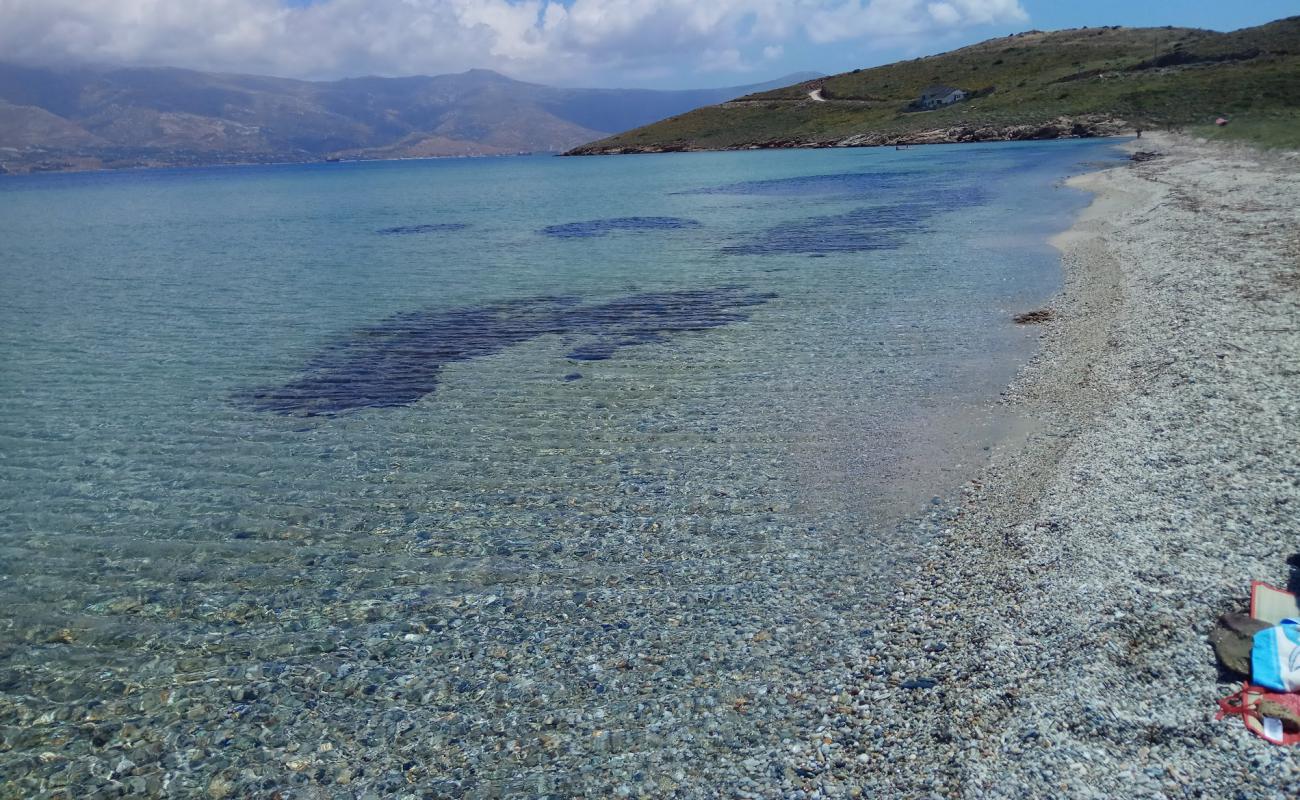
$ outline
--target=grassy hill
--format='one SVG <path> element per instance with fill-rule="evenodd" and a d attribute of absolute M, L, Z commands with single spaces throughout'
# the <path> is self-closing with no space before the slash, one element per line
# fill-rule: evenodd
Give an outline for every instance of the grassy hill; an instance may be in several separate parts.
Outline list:
<path fill-rule="evenodd" d="M 1131 127 L 1157 128 L 1205 125 L 1222 114 L 1240 126 L 1241 134 L 1284 146 L 1300 146 L 1300 16 L 1229 33 L 1183 28 L 1088 28 L 1049 32 L 1031 31 L 984 42 L 947 53 L 829 77 L 752 95 L 670 118 L 580 147 L 573 154 L 806 146 L 840 146 L 1035 138 L 1116 133 Z M 931 112 L 907 110 L 925 87 L 939 83 L 973 93 L 973 98 Z M 818 88 L 825 103 L 809 97 Z"/>

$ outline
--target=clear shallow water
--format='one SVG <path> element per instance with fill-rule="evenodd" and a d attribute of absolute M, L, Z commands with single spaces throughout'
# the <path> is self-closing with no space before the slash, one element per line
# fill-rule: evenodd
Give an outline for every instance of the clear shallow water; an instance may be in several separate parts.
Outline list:
<path fill-rule="evenodd" d="M 684 782 L 707 782 L 715 754 L 743 752 L 784 731 L 780 710 L 755 700 L 854 625 L 860 611 L 825 599 L 828 585 L 867 609 L 921 532 L 906 522 L 954 487 L 1005 426 L 990 407 L 1033 344 L 1008 318 L 1045 300 L 1059 283 L 1057 259 L 1045 242 L 1086 200 L 1055 184 L 1084 163 L 1113 157 L 1104 141 L 1037 144 L 570 159 L 534 158 L 46 176 L 0 181 L 0 648 L 0 771 L 23 790 L 141 778 L 180 795 L 223 779 L 246 789 L 249 764 L 274 786 L 338 786 L 338 770 L 370 763 L 358 787 L 398 780 L 452 794 L 492 787 L 539 792 L 599 784 L 610 752 L 635 765 L 664 763 L 685 736 L 696 750 Z M 136 766 L 123 776 L 101 767 L 127 754 Z M 755 633 L 780 630 L 770 646 L 754 646 Z"/>

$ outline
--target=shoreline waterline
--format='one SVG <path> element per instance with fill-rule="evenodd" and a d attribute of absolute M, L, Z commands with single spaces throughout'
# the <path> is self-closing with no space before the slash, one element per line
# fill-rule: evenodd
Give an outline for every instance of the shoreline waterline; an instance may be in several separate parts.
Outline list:
<path fill-rule="evenodd" d="M 997 398 L 1039 335 L 1009 320 L 1052 294 L 1058 263 L 1042 240 L 1083 206 L 1083 196 L 1051 187 L 1100 147 L 1078 142 L 909 154 L 801 153 L 693 158 L 677 176 L 631 164 L 525 164 L 536 187 L 615 168 L 613 187 L 658 180 L 659 194 L 562 208 L 522 204 L 537 216 L 460 218 L 420 204 L 331 205 L 330 178 L 259 174 L 255 185 L 205 182 L 202 194 L 246 193 L 268 210 L 289 194 L 302 199 L 250 255 L 207 237 L 213 217 L 189 212 L 131 236 L 130 260 L 91 278 L 133 314 L 90 318 L 117 353 L 73 374 L 25 369 L 22 376 L 44 403 L 40 468 L 76 445 L 60 494 L 11 509 L 29 533 L 5 540 L 26 591 L 10 610 L 16 621 L 5 684 L 25 694 L 6 711 L 5 772 L 73 787 L 166 782 L 175 793 L 240 794 L 264 783 L 335 793 L 416 785 L 436 797 L 467 794 L 706 796 L 724 786 L 780 796 L 813 778 L 879 770 L 858 758 L 891 720 L 861 718 L 841 731 L 821 730 L 827 704 L 870 707 L 876 684 L 922 691 L 934 677 L 895 637 L 880 605 L 909 567 L 914 542 L 934 531 L 951 504 L 915 520 L 937 482 L 958 486 L 999 443 Z M 283 334 L 213 350 L 205 325 Z M 169 178 L 134 199 L 189 197 L 193 187 Z M 74 435 L 53 422 L 64 408 L 75 419 L 117 421 Z M 881 208 L 874 188 L 907 185 L 911 202 Z M 422 189 L 428 168 L 369 176 Z M 5 419 L 17 451 L 26 406 L 9 405 Z M 139 243 L 166 242 L 173 233 L 202 253 L 162 246 L 142 258 Z M 213 313 L 192 303 L 208 284 L 226 299 Z M 913 513 L 897 528 L 886 506 L 912 497 Z M 122 234 L 110 207 L 96 232 L 110 243 Z M 46 328 L 78 345 L 82 318 Z M 162 292 L 133 276 L 134 265 L 160 269 Z M 669 218 L 701 222 L 642 230 L 628 221 Z M 492 252 L 538 257 L 496 272 Z M 239 316 L 247 281 L 263 323 Z M 179 456 L 160 495 L 150 471 Z M 636 261 L 650 242 L 681 257 Z M 300 224 L 322 209 L 334 211 L 325 230 Z M 159 341 L 180 372 L 154 368 Z M 65 302 L 37 318 L 45 326 L 76 304 Z M 142 307 L 157 327 L 126 325 Z M 292 245 L 311 260 L 273 260 Z M 235 217 L 257 240 L 262 220 Z M 971 188 L 970 170 L 998 185 Z M 475 274 L 499 281 L 471 293 Z M 269 302 L 289 292 L 307 305 Z"/>
<path fill-rule="evenodd" d="M 1294 796 L 1300 789 L 1300 760 L 1291 749 L 1269 746 L 1229 721 L 1214 721 L 1215 700 L 1236 688 L 1220 678 L 1206 635 L 1221 612 L 1244 608 L 1251 579 L 1287 585 L 1286 557 L 1300 549 L 1293 508 L 1300 499 L 1300 438 L 1286 409 L 1300 399 L 1300 377 L 1282 366 L 1300 359 L 1297 201 L 1300 154 L 1267 153 L 1155 133 L 1140 143 L 1161 153 L 1159 160 L 1081 175 L 1069 183 L 1095 194 L 1072 228 L 1051 238 L 1062 254 L 1066 286 L 1051 302 L 1044 345 L 1008 389 L 1007 402 L 1043 425 L 1022 445 L 996 453 L 989 467 L 966 487 L 960 507 L 892 599 L 892 637 L 936 678 L 935 687 L 915 692 L 881 681 L 872 715 L 894 721 L 865 760 L 886 765 L 882 774 L 843 781 L 843 789 L 902 796 L 1017 797 L 1169 796 L 1193 789 L 1214 796 Z"/>

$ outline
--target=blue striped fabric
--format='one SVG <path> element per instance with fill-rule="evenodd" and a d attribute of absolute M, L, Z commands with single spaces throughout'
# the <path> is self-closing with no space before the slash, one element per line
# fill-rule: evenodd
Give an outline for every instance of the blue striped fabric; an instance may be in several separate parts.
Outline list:
<path fill-rule="evenodd" d="M 1252 683 L 1277 691 L 1288 692 L 1300 690 L 1300 622 L 1288 618 L 1278 625 L 1258 632 L 1254 638 L 1251 657 L 1252 661 Z"/>

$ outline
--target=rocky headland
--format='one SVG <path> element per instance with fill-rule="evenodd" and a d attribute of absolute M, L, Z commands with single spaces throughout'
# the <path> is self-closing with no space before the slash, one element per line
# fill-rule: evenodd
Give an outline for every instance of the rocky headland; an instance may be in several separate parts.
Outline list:
<path fill-rule="evenodd" d="M 783 138 L 736 143 L 720 147 L 710 147 L 693 143 L 605 145 L 599 142 L 576 148 L 565 155 L 611 155 L 719 150 L 742 150 L 808 148 L 899 146 L 980 142 L 1044 140 L 1117 136 L 1130 132 L 1129 125 L 1122 119 L 1101 115 L 1091 115 L 1077 118 L 1062 116 L 1050 122 L 1039 124 L 987 125 L 961 125 L 895 133 L 866 132 L 828 138 L 814 137 Z"/>

